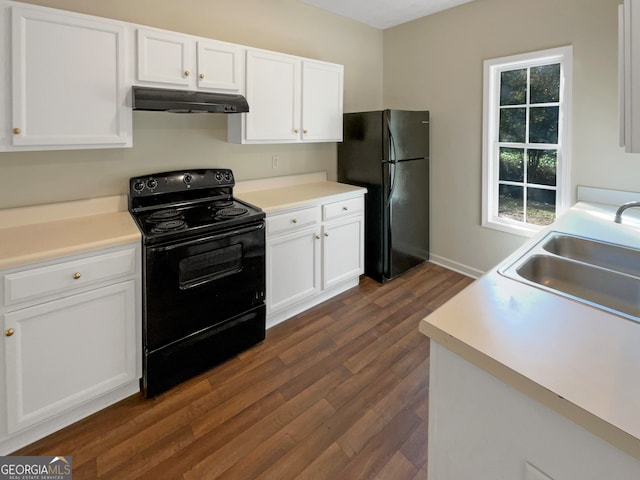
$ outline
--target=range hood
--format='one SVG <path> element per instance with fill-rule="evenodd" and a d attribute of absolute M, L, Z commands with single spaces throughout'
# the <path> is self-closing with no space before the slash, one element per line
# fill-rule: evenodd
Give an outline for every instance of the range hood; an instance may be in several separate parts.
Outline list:
<path fill-rule="evenodd" d="M 132 86 L 132 105 L 134 110 L 155 111 L 163 111 L 181 113 L 195 113 L 199 112 L 220 113 L 240 113 L 249 111 L 249 106 L 244 96 L 235 94 L 227 94 L 171 89 L 166 89 Z"/>

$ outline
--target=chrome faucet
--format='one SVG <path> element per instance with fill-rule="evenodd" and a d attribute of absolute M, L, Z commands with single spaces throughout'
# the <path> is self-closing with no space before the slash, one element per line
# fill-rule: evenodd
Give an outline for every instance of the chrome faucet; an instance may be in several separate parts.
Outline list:
<path fill-rule="evenodd" d="M 633 201 L 624 204 L 619 207 L 616 212 L 614 222 L 620 224 L 622 221 L 622 214 L 626 209 L 634 207 L 640 207 L 640 201 Z"/>

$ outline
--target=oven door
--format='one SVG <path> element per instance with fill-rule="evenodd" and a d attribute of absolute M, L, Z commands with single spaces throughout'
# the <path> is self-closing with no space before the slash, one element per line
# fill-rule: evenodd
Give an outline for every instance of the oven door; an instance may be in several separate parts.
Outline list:
<path fill-rule="evenodd" d="M 146 351 L 151 351 L 215 325 L 264 303 L 265 293 L 265 235 L 264 222 L 235 228 L 204 237 L 169 245 L 146 247 L 144 277 L 145 289 L 143 315 L 143 334 Z"/>

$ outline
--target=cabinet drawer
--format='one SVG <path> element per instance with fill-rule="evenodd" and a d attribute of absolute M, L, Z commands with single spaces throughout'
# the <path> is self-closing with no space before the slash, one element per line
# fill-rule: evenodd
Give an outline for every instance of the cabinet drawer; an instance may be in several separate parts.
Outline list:
<path fill-rule="evenodd" d="M 276 215 L 266 218 L 267 230 L 267 234 L 274 234 L 288 231 L 292 231 L 313 225 L 319 222 L 319 207 L 312 207 L 291 212 Z"/>
<path fill-rule="evenodd" d="M 46 266 L 29 269 L 4 275 L 4 282 L 5 304 L 8 305 L 61 292 L 70 291 L 86 285 L 95 284 L 113 278 L 133 274 L 135 270 L 136 261 L 135 248 L 129 248 L 124 250 L 101 254 L 76 260 L 62 262 Z"/>
<path fill-rule="evenodd" d="M 323 220 L 329 220 L 360 212 L 362 212 L 364 208 L 364 199 L 361 195 L 360 197 L 345 200 L 324 205 L 323 206 Z"/>

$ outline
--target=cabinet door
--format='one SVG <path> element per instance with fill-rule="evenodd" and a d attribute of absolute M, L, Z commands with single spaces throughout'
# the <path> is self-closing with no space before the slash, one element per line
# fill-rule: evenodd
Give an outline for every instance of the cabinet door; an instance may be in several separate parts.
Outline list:
<path fill-rule="evenodd" d="M 106 147 L 131 146 L 131 108 L 126 105 L 127 90 L 125 73 L 126 63 L 126 29 L 120 24 L 78 15 L 53 13 L 32 8 L 12 7 L 12 108 L 13 131 L 12 142 L 13 146 Z"/>
<path fill-rule="evenodd" d="M 227 44 L 221 42 L 205 41 L 197 41 L 198 88 L 216 90 L 220 90 L 239 93 L 243 92 L 242 65 L 242 49 L 238 46 Z"/>
<path fill-rule="evenodd" d="M 320 290 L 320 248 L 319 229 L 308 229 L 302 231 L 267 240 L 266 260 L 267 264 L 267 312 L 273 312 L 289 306 L 314 295 Z"/>
<path fill-rule="evenodd" d="M 257 51 L 247 51 L 247 98 L 250 108 L 250 112 L 246 114 L 246 139 L 250 141 L 297 141 L 299 137 L 300 125 L 300 62 L 298 58 L 273 53 Z"/>
<path fill-rule="evenodd" d="M 323 289 L 329 288 L 349 278 L 360 275 L 363 271 L 364 259 L 364 228 L 363 216 L 357 216 L 326 224 L 323 229 Z"/>
<path fill-rule="evenodd" d="M 343 130 L 342 126 L 343 110 L 343 66 L 339 65 L 308 61 L 304 60 L 302 64 L 302 140 L 307 141 L 342 141 Z"/>
<path fill-rule="evenodd" d="M 136 378 L 135 309 L 135 282 L 132 280 L 17 311 L 4 314 L 5 333 L 13 329 L 13 335 L 5 337 L 5 355 L 8 433 L 12 433 L 34 424 L 126 383 Z"/>
<path fill-rule="evenodd" d="M 168 32 L 152 30 L 138 29 L 137 34 L 137 80 L 141 82 L 160 83 L 166 86 L 187 87 L 191 86 L 195 72 L 191 71 L 193 67 L 192 52 L 194 47 L 192 40 L 188 37 Z"/>

